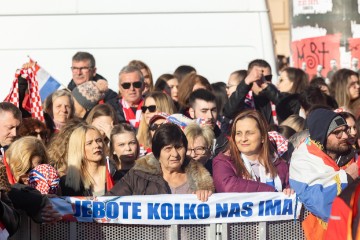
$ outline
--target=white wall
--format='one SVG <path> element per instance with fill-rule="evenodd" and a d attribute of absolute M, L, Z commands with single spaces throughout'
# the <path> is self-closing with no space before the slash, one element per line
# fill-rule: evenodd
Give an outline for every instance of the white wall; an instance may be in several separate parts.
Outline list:
<path fill-rule="evenodd" d="M 192 65 L 211 82 L 225 81 L 233 70 L 246 69 L 248 62 L 256 58 L 264 58 L 274 66 L 273 46 L 265 1 L 220 1 L 216 0 L 202 1 L 188 1 L 174 2 L 161 0 L 149 1 L 97 1 L 93 0 L 75 1 L 51 1 L 47 0 L 35 1 L 17 0 L 10 1 L 0 0 L 0 25 L 2 29 L 0 40 L 0 80 L 3 86 L 0 91 L 0 100 L 8 93 L 16 69 L 26 62 L 28 54 L 65 86 L 71 78 L 71 57 L 78 51 L 88 51 L 96 57 L 98 72 L 108 79 L 111 88 L 117 91 L 117 75 L 121 68 L 131 60 L 136 59 L 144 61 L 152 69 L 155 80 L 160 74 L 173 72 L 178 65 L 185 64 Z"/>

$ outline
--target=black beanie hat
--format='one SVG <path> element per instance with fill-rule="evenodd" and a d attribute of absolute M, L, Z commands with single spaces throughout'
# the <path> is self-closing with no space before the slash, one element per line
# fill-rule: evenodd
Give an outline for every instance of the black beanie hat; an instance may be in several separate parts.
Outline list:
<path fill-rule="evenodd" d="M 307 121 L 307 125 L 309 129 L 310 137 L 311 139 L 316 141 L 323 145 L 325 148 L 326 146 L 326 141 L 328 136 L 332 131 L 340 126 L 345 125 L 346 125 L 346 122 L 341 116 L 334 112 L 330 110 L 322 108 L 312 110 L 306 120 Z"/>

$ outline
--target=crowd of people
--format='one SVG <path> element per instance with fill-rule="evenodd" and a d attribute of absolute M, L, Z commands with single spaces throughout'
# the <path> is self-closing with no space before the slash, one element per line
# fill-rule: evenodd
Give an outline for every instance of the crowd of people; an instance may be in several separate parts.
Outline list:
<path fill-rule="evenodd" d="M 302 225 L 308 239 L 319 239 L 325 236 L 332 239 L 340 239 L 346 236 L 360 237 L 358 232 L 359 218 L 359 164 L 358 159 L 360 124 L 360 89 L 358 73 L 348 69 L 339 69 L 332 77 L 329 84 L 322 78 L 310 78 L 303 70 L 291 67 L 282 67 L 278 83 L 274 85 L 273 70 L 265 60 L 257 59 L 251 61 L 246 69 L 239 69 L 229 74 L 227 84 L 221 82 L 212 84 L 193 67 L 185 65 L 180 66 L 172 73 L 165 73 L 154 80 L 151 69 L 142 61 L 132 60 L 120 70 L 117 91 L 108 88 L 107 80 L 97 72 L 95 58 L 88 52 L 77 52 L 72 59 L 72 79 L 66 89 L 58 90 L 49 95 L 43 103 L 44 122 L 33 118 L 25 104 L 28 85 L 26 78 L 19 77 L 19 98 L 17 103 L 0 102 L 0 139 L 1 155 L 0 172 L 2 213 L 0 222 L 12 236 L 20 225 L 19 210 L 24 211 L 37 222 L 50 223 L 58 221 L 62 218 L 51 206 L 49 198 L 56 196 L 114 196 L 168 194 L 195 194 L 200 201 L 207 201 L 213 193 L 230 192 L 282 192 L 287 195 L 295 194 L 310 213 Z M 23 68 L 33 68 L 35 63 L 24 64 Z"/>

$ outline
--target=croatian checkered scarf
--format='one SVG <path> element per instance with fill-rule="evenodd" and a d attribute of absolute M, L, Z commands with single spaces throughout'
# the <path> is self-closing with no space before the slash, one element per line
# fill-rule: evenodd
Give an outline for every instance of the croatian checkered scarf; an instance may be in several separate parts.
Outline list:
<path fill-rule="evenodd" d="M 288 149 L 288 139 L 287 139 L 279 133 L 275 131 L 272 131 L 268 132 L 269 139 L 275 149 L 273 150 L 277 151 L 275 153 L 277 157 L 278 158 L 282 157 L 282 156 Z"/>
<path fill-rule="evenodd" d="M 20 76 L 27 80 L 28 84 L 29 96 L 29 100 L 28 98 L 32 118 L 37 119 L 43 122 L 44 122 L 44 118 L 39 89 L 38 82 L 36 76 L 36 66 L 31 67 L 26 69 L 22 68 L 22 69 L 16 71 L 15 76 L 10 92 L 4 101 L 7 102 L 13 103 L 15 106 L 19 107 L 19 100 L 20 102 L 19 95 L 18 78 Z"/>

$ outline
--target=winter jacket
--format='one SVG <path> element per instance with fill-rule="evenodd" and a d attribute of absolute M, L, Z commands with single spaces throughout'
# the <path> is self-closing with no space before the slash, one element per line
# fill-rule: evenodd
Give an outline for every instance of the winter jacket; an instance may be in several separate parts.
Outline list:
<path fill-rule="evenodd" d="M 42 222 L 41 210 L 47 205 L 51 203 L 50 202 L 46 195 L 42 195 L 39 191 L 29 186 L 22 184 L 16 183 L 11 186 L 11 190 L 8 193 L 9 198 L 15 209 L 19 209 L 25 211 L 28 216 L 32 218 L 35 222 L 40 223 Z"/>
<path fill-rule="evenodd" d="M 252 180 L 245 179 L 242 177 L 237 175 L 234 160 L 232 160 L 230 156 L 221 153 L 213 159 L 213 177 L 216 190 L 217 193 L 226 192 L 274 192 L 275 188 L 267 184 Z M 274 166 L 276 167 L 278 174 L 284 188 L 288 187 L 288 167 L 287 163 L 283 160 L 278 160 L 274 162 Z"/>
<path fill-rule="evenodd" d="M 118 182 L 114 186 L 107 195 L 114 196 L 141 195 L 170 194 L 171 194 L 171 190 L 168 184 L 162 176 L 162 172 L 159 160 L 156 159 L 153 154 L 149 154 L 137 160 L 134 167 Z M 186 159 L 182 166 L 187 176 L 187 180 L 191 191 L 202 190 L 209 190 L 214 191 L 213 181 L 209 173 L 202 164 L 192 160 Z"/>
<path fill-rule="evenodd" d="M 8 196 L 8 192 L 10 191 L 11 187 L 6 174 L 6 169 L 5 167 L 1 162 L 0 167 L 0 217 L 0 221 L 4 226 L 8 232 L 10 236 L 13 235 L 20 226 L 20 218 L 19 213 L 15 210 L 11 201 Z"/>
<path fill-rule="evenodd" d="M 61 195 L 64 196 L 93 196 L 92 191 L 89 189 L 85 189 L 85 188 L 82 182 L 80 184 L 80 189 L 78 190 L 77 191 L 70 187 L 66 185 L 65 184 L 67 176 L 68 175 L 65 175 L 60 178 L 60 182 L 59 184 L 61 191 Z"/>
<path fill-rule="evenodd" d="M 360 207 L 360 203 L 359 199 L 360 195 L 360 179 L 358 179 L 351 184 L 337 197 L 335 199 L 332 206 L 332 209 L 328 224 L 328 227 L 326 233 L 326 239 L 331 239 L 338 240 L 345 239 L 360 239 L 360 213 L 359 211 Z"/>
<path fill-rule="evenodd" d="M 314 141 L 309 138 L 307 138 L 292 154 L 290 165 L 290 185 L 306 208 L 308 210 L 316 216 L 327 222 L 330 212 L 332 203 L 337 195 L 347 186 L 349 181 L 351 181 L 351 177 L 346 174 L 345 170 L 340 169 L 334 160 L 324 153 Z"/>
<path fill-rule="evenodd" d="M 216 125 L 214 129 L 215 139 L 216 140 L 214 149 L 214 154 L 215 156 L 221 152 L 223 152 L 227 147 L 228 143 L 228 139 L 225 134 L 221 131 L 219 127 Z"/>
<path fill-rule="evenodd" d="M 10 200 L 7 195 L 7 192 L 3 191 L 1 191 L 0 212 L 0 221 L 4 226 L 8 232 L 10 236 L 12 236 L 20 226 L 20 217 L 18 212 L 14 209 Z"/>
<path fill-rule="evenodd" d="M 276 107 L 277 118 L 279 123 L 280 123 L 287 119 L 290 115 L 297 114 L 299 113 L 301 106 L 299 99 L 300 99 L 300 95 L 296 93 L 292 94 L 288 93 L 280 92 L 273 84 L 269 83 L 267 87 L 261 91 L 261 94 L 267 97 Z"/>
<path fill-rule="evenodd" d="M 238 113 L 246 109 L 247 107 L 245 103 L 246 95 L 252 89 L 252 84 L 248 85 L 243 81 L 241 81 L 236 90 L 230 97 L 224 107 L 223 112 L 223 116 L 229 119 L 234 119 Z M 253 94 L 254 101 L 256 110 L 258 110 L 264 117 L 268 124 L 272 124 L 274 123 L 270 101 L 267 96 L 262 93 L 263 91 L 258 95 Z"/>
<path fill-rule="evenodd" d="M 60 192 L 59 194 L 63 196 L 93 196 L 93 193 L 91 189 L 85 189 L 85 188 L 82 182 L 80 182 L 80 189 L 76 191 L 72 188 L 68 186 L 65 184 L 67 176 L 68 175 L 65 175 L 60 178 L 60 182 L 59 184 L 60 188 Z M 110 160 L 109 164 L 110 174 L 114 181 L 116 180 L 114 178 L 116 171 L 117 173 L 115 164 L 113 160 Z M 107 183 L 105 183 L 105 191 L 107 188 Z"/>

